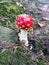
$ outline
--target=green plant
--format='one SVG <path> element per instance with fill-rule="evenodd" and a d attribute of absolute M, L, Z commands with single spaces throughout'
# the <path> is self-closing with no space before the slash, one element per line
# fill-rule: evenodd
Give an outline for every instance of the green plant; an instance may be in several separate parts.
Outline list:
<path fill-rule="evenodd" d="M 42 46 L 41 41 L 38 37 L 36 40 L 37 48 L 37 50 L 42 50 Z"/>
<path fill-rule="evenodd" d="M 24 9 L 16 4 L 16 2 L 11 2 L 13 1 L 9 2 L 11 1 L 4 2 L 3 0 L 3 3 L 0 3 L 0 25 L 6 26 L 10 27 L 8 26 L 10 25 L 11 28 L 11 24 L 15 23 L 16 16 L 20 14 L 23 14 L 24 13 Z M 6 24 L 9 23 L 10 20 L 10 24 L 8 25 Z"/>
<path fill-rule="evenodd" d="M 45 60 L 44 59 L 40 59 L 37 65 L 45 65 Z"/>
<path fill-rule="evenodd" d="M 16 50 L 17 51 L 13 52 L 13 49 L 7 49 L 7 51 L 3 53 L 0 53 L 0 65 L 28 65 L 26 64 L 30 65 L 34 65 L 34 63 L 30 61 L 30 54 L 25 51 L 20 45 Z"/>

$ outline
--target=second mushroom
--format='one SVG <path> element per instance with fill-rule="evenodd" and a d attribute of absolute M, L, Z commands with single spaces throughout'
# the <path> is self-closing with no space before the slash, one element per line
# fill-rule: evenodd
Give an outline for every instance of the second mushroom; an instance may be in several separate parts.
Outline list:
<path fill-rule="evenodd" d="M 24 40 L 25 42 L 25 46 L 28 46 L 28 41 L 27 34 L 27 30 L 33 28 L 33 20 L 31 16 L 26 14 L 20 14 L 22 15 L 18 15 L 16 18 L 16 22 L 15 20 L 17 26 L 18 26 L 19 29 L 20 27 L 21 33 L 20 31 L 19 37 L 20 41 Z"/>

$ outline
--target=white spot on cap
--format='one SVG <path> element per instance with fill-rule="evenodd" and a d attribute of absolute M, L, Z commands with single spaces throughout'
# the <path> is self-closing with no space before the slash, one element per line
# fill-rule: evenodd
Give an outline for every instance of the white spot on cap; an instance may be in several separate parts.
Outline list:
<path fill-rule="evenodd" d="M 32 28 L 31 26 L 30 28 Z"/>
<path fill-rule="evenodd" d="M 21 28 L 23 27 L 18 27 Z"/>
<path fill-rule="evenodd" d="M 30 24 L 27 24 L 27 26 L 30 26 Z"/>
<path fill-rule="evenodd" d="M 21 18 L 22 17 L 18 18 L 21 19 Z"/>
<path fill-rule="evenodd" d="M 27 29 L 26 27 L 25 29 Z"/>
<path fill-rule="evenodd" d="M 30 21 L 30 18 L 27 18 L 27 21 Z"/>
<path fill-rule="evenodd" d="M 22 21 L 19 23 L 24 23 Z"/>
<path fill-rule="evenodd" d="M 26 21 L 26 19 L 23 20 Z"/>
<path fill-rule="evenodd" d="M 23 24 L 22 27 L 25 27 Z"/>
<path fill-rule="evenodd" d="M 20 24 L 20 22 L 17 23 Z"/>

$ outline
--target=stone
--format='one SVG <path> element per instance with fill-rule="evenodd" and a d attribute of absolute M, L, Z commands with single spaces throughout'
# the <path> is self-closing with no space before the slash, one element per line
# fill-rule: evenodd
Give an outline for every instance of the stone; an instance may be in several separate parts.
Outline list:
<path fill-rule="evenodd" d="M 0 26 L 0 46 L 2 46 L 3 45 L 4 46 L 4 45 L 13 44 L 18 41 L 18 36 L 15 31 L 9 28 L 3 26 Z M 10 47 L 11 45 L 9 45 Z M 13 45 L 12 46 L 13 46 Z"/>

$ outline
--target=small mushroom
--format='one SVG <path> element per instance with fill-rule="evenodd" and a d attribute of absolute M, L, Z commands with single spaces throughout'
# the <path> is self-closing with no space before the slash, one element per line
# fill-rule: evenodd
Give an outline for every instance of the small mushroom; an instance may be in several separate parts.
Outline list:
<path fill-rule="evenodd" d="M 20 41 L 24 40 L 25 41 L 25 45 L 28 46 L 28 42 L 27 35 L 27 30 L 33 28 L 33 20 L 31 16 L 26 14 L 20 14 L 22 15 L 18 15 L 16 18 L 16 22 L 15 20 L 17 26 L 19 26 L 17 27 L 21 29 L 21 31 L 19 35 Z"/>

